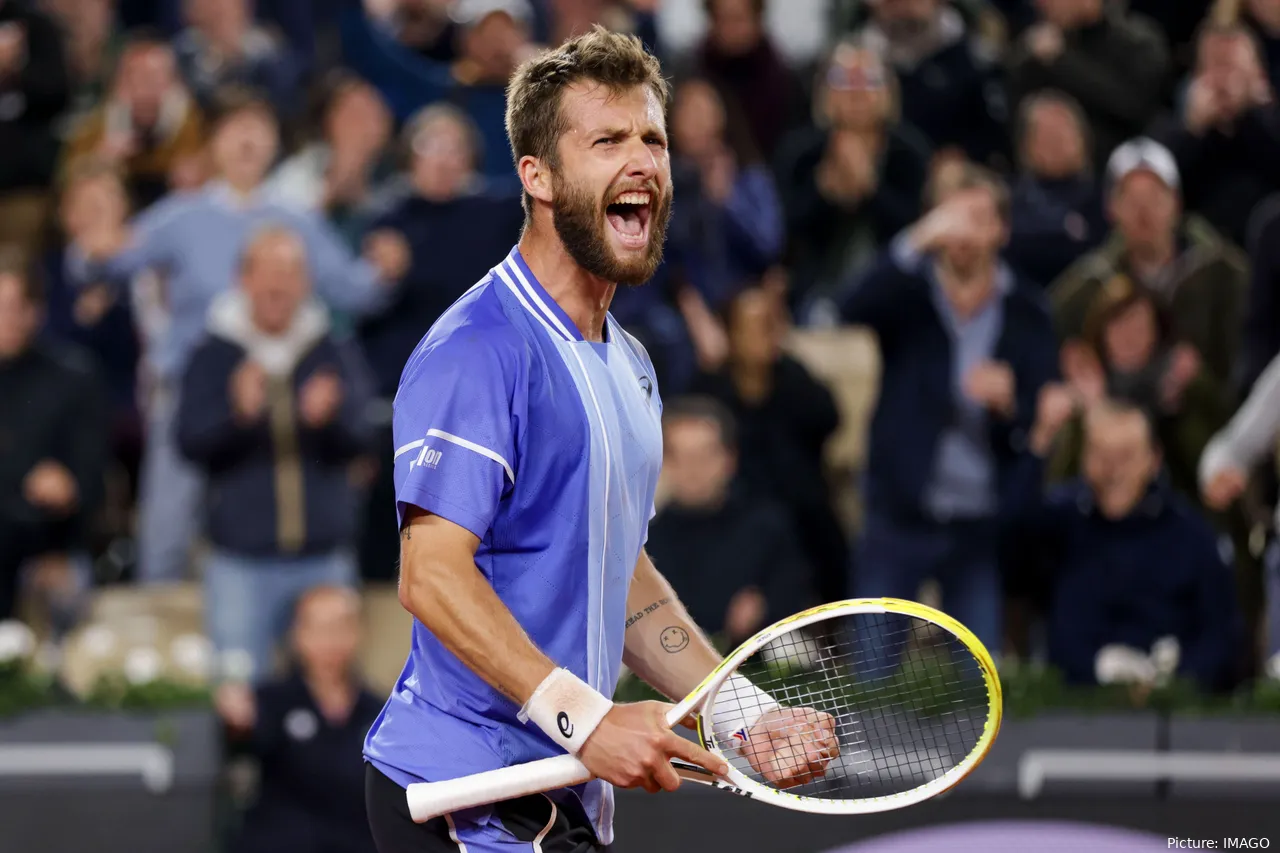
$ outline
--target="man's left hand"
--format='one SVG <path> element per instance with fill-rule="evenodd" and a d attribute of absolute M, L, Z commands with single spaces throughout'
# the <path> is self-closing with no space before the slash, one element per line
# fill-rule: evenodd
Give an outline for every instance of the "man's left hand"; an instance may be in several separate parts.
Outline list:
<path fill-rule="evenodd" d="M 741 750 L 754 770 L 768 783 L 780 789 L 798 786 L 822 777 L 828 765 L 840 752 L 835 730 L 835 720 L 831 715 L 809 708 L 778 708 L 763 715 L 748 732 L 748 742 Z"/>
<path fill-rule="evenodd" d="M 343 397 L 342 381 L 332 371 L 322 370 L 309 378 L 302 386 L 299 399 L 299 411 L 304 424 L 312 428 L 319 428 L 328 424 L 335 417 Z"/>

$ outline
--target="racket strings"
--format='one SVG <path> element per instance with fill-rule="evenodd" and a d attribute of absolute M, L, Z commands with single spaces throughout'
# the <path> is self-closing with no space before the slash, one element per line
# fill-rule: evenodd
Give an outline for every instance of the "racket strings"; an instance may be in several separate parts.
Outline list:
<path fill-rule="evenodd" d="M 720 744 L 723 754 L 739 771 L 761 784 L 811 798 L 849 800 L 890 796 L 912 790 L 943 775 L 961 763 L 978 745 L 990 714 L 988 689 L 980 664 L 961 641 L 927 621 L 902 614 L 848 613 L 776 638 L 737 669 L 782 708 L 761 715 L 769 708 L 745 691 L 718 694 L 714 706 L 716 715 L 732 712 L 735 718 L 756 722 L 733 734 L 733 744 Z"/>

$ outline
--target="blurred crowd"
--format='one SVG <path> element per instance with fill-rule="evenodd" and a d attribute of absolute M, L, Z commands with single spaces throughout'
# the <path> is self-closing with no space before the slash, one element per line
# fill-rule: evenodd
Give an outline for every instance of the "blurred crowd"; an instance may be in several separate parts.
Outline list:
<path fill-rule="evenodd" d="M 335 737 L 364 699 L 340 685 L 351 655 L 322 649 L 306 619 L 349 620 L 343 589 L 396 577 L 398 552 L 391 467 L 390 407 L 404 361 L 433 321 L 516 243 L 524 219 L 503 126 L 506 79 L 526 56 L 596 24 L 634 33 L 663 60 L 675 86 L 668 119 L 676 198 L 664 263 L 648 286 L 618 292 L 612 313 L 649 348 L 665 402 L 664 496 L 648 547 L 700 623 L 729 645 L 806 604 L 852 596 L 914 597 L 931 581 L 947 609 L 1003 658 L 1047 661 L 1081 684 L 1187 678 L 1212 691 L 1280 672 L 1280 554 L 1274 518 L 1280 400 L 1280 0 L 396 0 L 0 0 L 0 620 L 29 599 L 45 609 L 54 634 L 70 629 L 93 585 L 202 579 L 208 632 L 219 654 L 222 714 L 241 733 L 306 695 L 311 723 Z M 793 334 L 869 329 L 879 343 L 880 386 L 857 479 L 832 477 L 823 448 L 843 425 L 835 396 L 787 346 Z M 857 494 L 857 524 L 836 509 L 844 492 Z M 290 681 L 271 681 L 283 654 L 295 663 Z M 281 646 L 297 617 L 292 657 Z"/>

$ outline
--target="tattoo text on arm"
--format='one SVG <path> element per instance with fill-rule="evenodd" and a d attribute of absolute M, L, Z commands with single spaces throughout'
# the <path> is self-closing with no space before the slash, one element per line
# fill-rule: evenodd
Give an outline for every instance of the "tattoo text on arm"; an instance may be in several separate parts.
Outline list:
<path fill-rule="evenodd" d="M 645 616 L 670 603 L 670 599 L 666 598 L 662 598 L 629 616 L 626 621 L 624 630 L 629 628 Z"/>

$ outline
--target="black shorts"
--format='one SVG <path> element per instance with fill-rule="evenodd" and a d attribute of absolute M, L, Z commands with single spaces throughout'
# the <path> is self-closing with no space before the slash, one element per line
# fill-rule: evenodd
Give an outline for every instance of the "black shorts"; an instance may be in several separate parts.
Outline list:
<path fill-rule="evenodd" d="M 410 815 L 404 789 L 370 764 L 366 764 L 366 806 L 369 823 L 378 853 L 475 853 L 510 853 L 513 842 L 530 844 L 529 850 L 544 853 L 608 853 L 609 848 L 599 843 L 585 814 L 556 807 L 546 797 L 539 795 L 519 798 L 494 805 L 491 823 L 482 829 L 450 823 L 443 817 L 420 824 L 415 823 Z"/>

